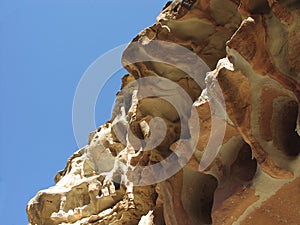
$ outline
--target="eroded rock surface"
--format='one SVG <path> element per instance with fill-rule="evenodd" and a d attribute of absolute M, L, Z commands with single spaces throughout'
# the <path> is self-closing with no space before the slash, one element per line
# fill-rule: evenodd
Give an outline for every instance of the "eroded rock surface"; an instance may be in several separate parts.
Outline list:
<path fill-rule="evenodd" d="M 26 205 L 30 224 L 46 225 L 67 224 L 129 224 L 148 225 L 251 224 L 300 224 L 300 157 L 300 126 L 299 117 L 300 83 L 300 3 L 296 0 L 285 1 L 267 0 L 176 0 L 167 3 L 153 26 L 147 28 L 135 37 L 123 54 L 123 64 L 130 74 L 123 77 L 121 90 L 118 94 L 111 120 L 90 134 L 88 144 L 70 157 L 64 170 L 59 172 L 55 178 L 56 186 L 41 191 Z M 198 65 L 195 56 L 199 57 L 203 63 Z M 194 54 L 188 54 L 176 45 Z M 163 42 L 174 43 L 169 45 Z"/>

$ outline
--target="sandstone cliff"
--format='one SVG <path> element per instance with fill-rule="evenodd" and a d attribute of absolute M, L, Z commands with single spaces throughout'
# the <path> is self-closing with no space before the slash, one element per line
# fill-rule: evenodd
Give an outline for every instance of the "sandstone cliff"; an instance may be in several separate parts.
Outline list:
<path fill-rule="evenodd" d="M 300 123 L 298 114 L 300 95 L 300 3 L 296 0 L 186 0 L 180 1 L 174 0 L 165 6 L 154 25 L 142 31 L 127 48 L 123 55 L 123 64 L 129 73 L 122 78 L 122 88 L 118 94 L 111 120 L 90 134 L 88 145 L 71 156 L 64 170 L 55 176 L 56 186 L 39 192 L 28 204 L 27 211 L 30 224 L 46 225 L 67 224 L 128 224 L 151 225 L 246 224 L 300 224 Z"/>

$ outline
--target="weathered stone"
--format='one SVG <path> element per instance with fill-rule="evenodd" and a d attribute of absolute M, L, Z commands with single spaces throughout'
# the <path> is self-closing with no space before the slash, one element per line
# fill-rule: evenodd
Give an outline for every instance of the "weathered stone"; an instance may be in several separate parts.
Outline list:
<path fill-rule="evenodd" d="M 191 0 L 183 1 L 175 0 L 166 5 L 154 25 L 140 32 L 124 52 L 122 61 L 129 74 L 123 77 L 121 89 L 117 96 L 111 120 L 90 134 L 88 145 L 71 156 L 65 169 L 56 175 L 54 187 L 41 191 L 28 203 L 27 211 L 30 224 L 46 225 L 67 224 L 125 224 L 152 225 L 245 224 L 300 224 L 299 194 L 300 160 L 300 123 L 299 110 L 300 88 L 300 6 L 297 0 L 278 1 L 274 0 Z M 201 65 L 197 67 L 195 58 L 186 53 L 176 54 L 173 48 L 160 42 L 155 45 L 155 41 L 164 41 L 177 44 L 199 56 L 208 66 Z M 135 62 L 137 56 L 149 60 Z M 161 55 L 165 61 L 159 60 Z"/>

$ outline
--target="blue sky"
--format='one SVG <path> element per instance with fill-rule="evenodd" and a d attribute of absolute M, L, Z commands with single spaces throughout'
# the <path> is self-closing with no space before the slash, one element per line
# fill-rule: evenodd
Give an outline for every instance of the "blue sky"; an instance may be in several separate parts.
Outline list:
<path fill-rule="evenodd" d="M 144 28 L 154 23 L 157 15 L 165 4 L 165 0 L 152 1 L 148 0 L 118 0 L 114 1 L 92 0 L 0 0 L 0 100 L 1 104 L 0 117 L 0 216 L 2 225 L 15 225 L 28 224 L 25 209 L 28 200 L 34 196 L 38 190 L 44 189 L 54 184 L 53 179 L 57 171 L 63 169 L 69 156 L 78 149 L 73 135 L 72 122 L 72 103 L 77 84 L 89 65 L 101 55 L 113 48 L 128 42 Z M 126 71 L 121 71 L 113 76 L 106 84 L 99 97 L 96 108 L 96 122 L 99 126 L 109 119 L 116 91 L 120 88 L 120 77 Z"/>

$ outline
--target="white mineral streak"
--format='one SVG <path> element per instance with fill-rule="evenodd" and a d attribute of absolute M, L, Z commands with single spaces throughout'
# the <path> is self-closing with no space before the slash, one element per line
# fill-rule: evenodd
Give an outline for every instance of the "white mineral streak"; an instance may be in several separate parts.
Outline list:
<path fill-rule="evenodd" d="M 153 219 L 154 219 L 153 211 L 151 211 L 153 210 L 149 211 L 147 215 L 143 216 L 142 217 L 138 225 L 154 225 Z"/>

